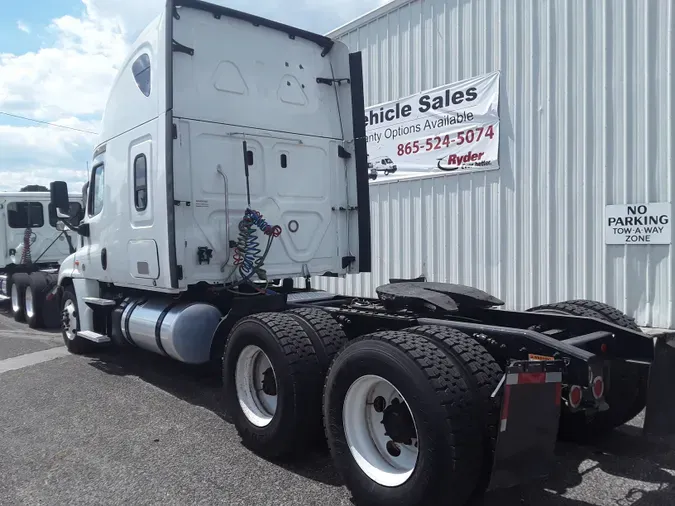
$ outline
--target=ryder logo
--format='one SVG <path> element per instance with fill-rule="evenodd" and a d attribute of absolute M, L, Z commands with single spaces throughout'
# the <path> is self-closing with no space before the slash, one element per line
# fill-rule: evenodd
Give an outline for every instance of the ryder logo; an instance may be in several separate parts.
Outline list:
<path fill-rule="evenodd" d="M 481 152 L 475 153 L 470 151 L 467 153 L 462 155 L 452 154 L 447 157 L 444 157 L 437 159 L 437 168 L 446 171 L 453 171 L 461 168 L 465 166 L 483 166 L 490 165 L 490 162 L 482 160 L 486 152 Z"/>

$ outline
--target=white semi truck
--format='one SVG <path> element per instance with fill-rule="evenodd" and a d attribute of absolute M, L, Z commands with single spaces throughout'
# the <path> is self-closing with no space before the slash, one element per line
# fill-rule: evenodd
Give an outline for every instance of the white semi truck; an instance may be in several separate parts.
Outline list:
<path fill-rule="evenodd" d="M 49 290 L 55 285 L 60 262 L 75 251 L 77 236 L 64 230 L 63 224 L 54 218 L 50 219 L 49 207 L 51 195 L 47 192 L 31 191 L 29 192 L 0 192 L 0 300 L 9 300 L 11 312 L 16 321 L 25 321 L 33 328 L 41 327 L 46 323 L 51 326 L 58 325 L 58 307 L 48 304 L 45 297 Z M 81 209 L 81 195 L 70 195 L 71 207 L 68 211 L 74 216 L 79 216 Z"/>
<path fill-rule="evenodd" d="M 186 363 L 213 367 L 222 374 L 225 404 L 245 445 L 270 459 L 297 456 L 317 439 L 326 438 L 337 470 L 359 504 L 384 505 L 463 504 L 487 490 L 544 475 L 552 462 L 557 437 L 594 437 L 630 420 L 645 407 L 655 346 L 627 317 L 615 309 L 593 301 L 568 301 L 519 312 L 503 310 L 501 300 L 474 288 L 422 280 L 395 280 L 379 288 L 377 299 L 359 299 L 311 290 L 311 275 L 339 276 L 371 270 L 370 215 L 361 56 L 329 38 L 199 0 L 168 0 L 163 11 L 136 40 L 111 89 L 99 144 L 94 151 L 85 211 L 79 217 L 70 212 L 66 183 L 51 183 L 53 219 L 64 219 L 79 237 L 77 250 L 62 262 L 51 297 L 62 309 L 64 343 L 73 354 L 94 353 L 107 346 L 151 352 Z M 304 286 L 295 286 L 293 280 L 305 278 Z"/>

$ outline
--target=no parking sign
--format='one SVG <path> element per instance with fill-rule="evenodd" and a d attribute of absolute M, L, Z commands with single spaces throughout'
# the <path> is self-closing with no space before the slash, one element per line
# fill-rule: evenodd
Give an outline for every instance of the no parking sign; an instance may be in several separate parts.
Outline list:
<path fill-rule="evenodd" d="M 606 244 L 633 245 L 655 245 L 671 244 L 671 203 L 666 202 L 659 203 L 631 204 L 607 205 L 605 214 Z"/>

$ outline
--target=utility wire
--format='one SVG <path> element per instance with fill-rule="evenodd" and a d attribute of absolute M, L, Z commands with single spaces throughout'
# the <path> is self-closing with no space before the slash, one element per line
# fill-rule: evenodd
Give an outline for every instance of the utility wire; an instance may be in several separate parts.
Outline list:
<path fill-rule="evenodd" d="M 30 118 L 24 116 L 16 115 L 0 111 L 0 115 L 4 115 L 6 116 L 33 122 L 43 124 L 49 126 L 61 128 L 70 130 L 94 135 L 98 135 L 98 133 L 91 131 L 76 128 L 43 121 L 38 120 Z"/>

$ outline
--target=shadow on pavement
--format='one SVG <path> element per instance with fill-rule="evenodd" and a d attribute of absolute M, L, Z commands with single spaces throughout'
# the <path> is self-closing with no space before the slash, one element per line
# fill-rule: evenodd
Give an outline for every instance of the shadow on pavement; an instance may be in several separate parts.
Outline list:
<path fill-rule="evenodd" d="M 675 477 L 662 468 L 675 468 L 675 454 L 672 441 L 649 439 L 642 436 L 641 428 L 626 425 L 590 447 L 559 442 L 556 451 L 559 461 L 548 480 L 510 489 L 490 492 L 476 506 L 627 506 L 662 506 L 675 504 Z M 221 380 L 216 374 L 140 350 L 126 350 L 122 352 L 105 352 L 92 357 L 92 366 L 108 374 L 123 376 L 135 376 L 191 404 L 210 410 L 227 422 L 232 423 L 223 410 L 221 399 Z M 318 482 L 334 486 L 343 486 L 342 482 L 332 465 L 326 445 L 320 445 L 312 453 L 292 462 L 273 462 L 289 471 Z M 626 483 L 626 479 L 636 483 L 626 494 L 610 490 L 617 482 Z"/>
<path fill-rule="evenodd" d="M 218 375 L 205 369 L 184 364 L 141 350 L 126 350 L 122 352 L 104 352 L 91 357 L 91 365 L 97 369 L 108 374 L 122 376 L 135 376 L 190 404 L 204 408 L 212 412 L 228 423 L 233 423 L 223 409 L 221 393 L 222 381 Z M 342 486 L 343 484 L 333 467 L 326 445 L 318 445 L 312 452 L 303 456 L 302 460 L 288 461 L 269 461 L 272 463 L 311 480 L 333 486 Z"/>
<path fill-rule="evenodd" d="M 59 334 L 61 333 L 60 322 L 57 315 L 50 313 L 45 322 L 46 327 L 38 329 L 30 329 L 25 322 L 15 322 L 14 317 L 11 311 L 11 305 L 9 300 L 4 300 L 0 302 L 0 317 L 4 317 L 3 322 L 3 327 L 8 327 L 4 330 L 19 330 L 27 332 L 34 332 L 52 335 Z"/>
<path fill-rule="evenodd" d="M 499 492 L 490 492 L 479 505 L 484 506 L 512 505 L 531 506 L 543 505 L 548 506 L 662 506 L 675 504 L 675 475 L 668 472 L 663 468 L 675 468 L 675 455 L 673 451 L 673 442 L 665 439 L 647 438 L 643 436 L 641 427 L 625 425 L 599 440 L 592 446 L 581 446 L 562 442 L 557 445 L 556 452 L 558 459 L 557 466 L 546 482 Z M 623 488 L 633 481 L 626 494 L 613 488 Z M 571 491 L 573 496 L 581 496 L 585 499 L 566 497 Z"/>

